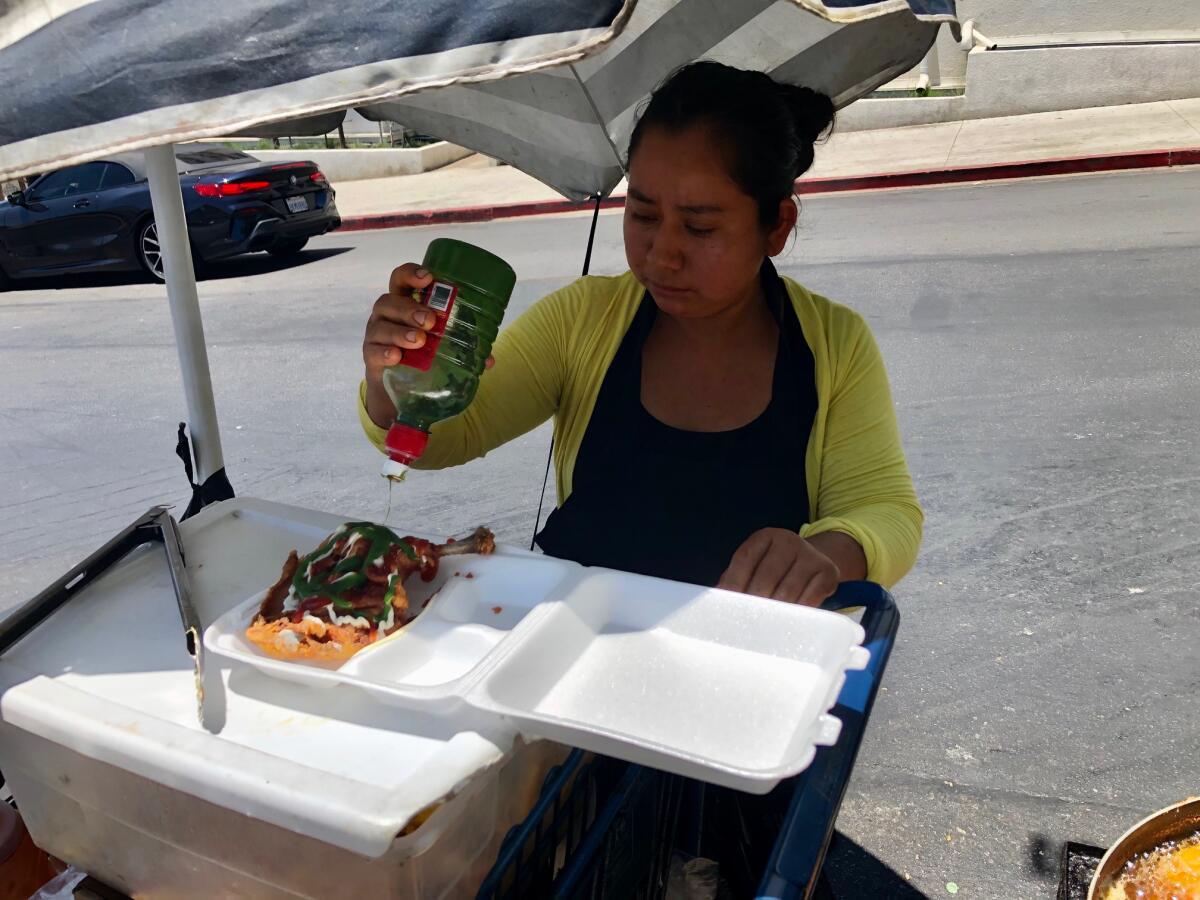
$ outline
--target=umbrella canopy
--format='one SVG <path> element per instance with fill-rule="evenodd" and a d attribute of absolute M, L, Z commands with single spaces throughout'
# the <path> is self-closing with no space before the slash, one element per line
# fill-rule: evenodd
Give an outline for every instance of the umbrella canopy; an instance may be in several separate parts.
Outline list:
<path fill-rule="evenodd" d="M 574 200 L 606 195 L 623 179 L 624 154 L 639 110 L 653 89 L 679 67 L 700 58 L 767 72 L 778 80 L 803 85 L 828 94 L 839 109 L 916 65 L 934 41 L 939 23 L 953 18 L 953 3 L 933 0 L 881 3 L 821 3 L 799 0 L 640 0 L 621 35 L 581 62 L 486 83 L 456 85 L 408 95 L 361 109 L 366 118 L 394 121 L 510 163 Z"/>
<path fill-rule="evenodd" d="M 246 0 L 214 6 L 182 0 L 0 0 L 0 180 L 143 149 L 195 448 L 196 504 L 233 495 L 226 477 L 173 143 L 238 133 L 279 134 L 322 133 L 337 126 L 345 109 L 360 108 L 375 118 L 389 118 L 509 162 L 574 199 L 604 195 L 623 177 L 623 153 L 640 103 L 674 68 L 701 57 L 718 60 L 825 91 L 841 107 L 917 63 L 933 42 L 939 22 L 954 20 L 953 0 L 450 0 L 290 0 Z"/>
<path fill-rule="evenodd" d="M 0 179 L 80 162 L 109 153 L 239 132 L 265 124 L 338 111 L 429 87 L 501 77 L 576 60 L 615 37 L 626 20 L 633 0 L 495 0 L 486 4 L 467 0 L 291 0 L 244 0 L 214 5 L 185 0 L 0 0 Z"/>
<path fill-rule="evenodd" d="M 938 23 L 953 20 L 954 0 L 620 0 L 345 0 L 336 4 L 306 0 L 244 0 L 215 7 L 186 0 L 0 0 L 0 180 L 130 150 L 235 133 L 269 136 L 325 133 L 337 127 L 344 110 L 357 106 L 370 118 L 389 119 L 502 159 L 576 199 L 607 193 L 620 179 L 622 155 L 639 104 L 674 68 L 698 58 L 715 59 L 825 91 L 841 107 L 916 64 L 934 40 Z"/>

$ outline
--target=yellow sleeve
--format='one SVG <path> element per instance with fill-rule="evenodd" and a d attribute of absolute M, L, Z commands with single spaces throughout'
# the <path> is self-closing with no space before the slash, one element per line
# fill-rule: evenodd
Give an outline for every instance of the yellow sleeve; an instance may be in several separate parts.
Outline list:
<path fill-rule="evenodd" d="M 842 308 L 841 332 L 831 348 L 833 375 L 819 468 L 815 520 L 800 530 L 803 537 L 836 530 L 850 535 L 863 547 L 867 562 L 867 578 L 888 588 L 898 582 L 914 565 L 922 537 L 923 515 L 903 452 L 887 374 L 877 344 L 865 323 L 857 314 Z"/>
<path fill-rule="evenodd" d="M 493 346 L 494 366 L 483 374 L 475 399 L 463 413 L 433 426 L 428 447 L 412 468 L 439 469 L 466 463 L 542 424 L 556 412 L 566 377 L 567 345 L 575 307 L 583 291 L 578 281 L 541 299 L 501 332 Z M 366 381 L 359 386 L 358 406 L 360 421 L 368 438 L 382 452 L 386 431 L 371 420 L 365 408 Z"/>

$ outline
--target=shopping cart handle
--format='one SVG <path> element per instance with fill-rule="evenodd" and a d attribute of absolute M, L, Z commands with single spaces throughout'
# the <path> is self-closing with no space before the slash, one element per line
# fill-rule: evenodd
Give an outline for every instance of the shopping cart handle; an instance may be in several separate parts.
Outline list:
<path fill-rule="evenodd" d="M 864 611 L 861 622 L 865 632 L 864 645 L 870 650 L 871 658 L 865 670 L 849 672 L 832 713 L 842 721 L 841 735 L 834 746 L 820 749 L 809 768 L 794 779 L 795 790 L 758 892 L 759 898 L 808 898 L 814 889 L 833 832 L 833 828 L 876 695 L 894 643 L 900 616 L 894 600 L 884 588 L 869 582 L 846 582 L 821 606 L 829 611 L 862 607 Z"/>

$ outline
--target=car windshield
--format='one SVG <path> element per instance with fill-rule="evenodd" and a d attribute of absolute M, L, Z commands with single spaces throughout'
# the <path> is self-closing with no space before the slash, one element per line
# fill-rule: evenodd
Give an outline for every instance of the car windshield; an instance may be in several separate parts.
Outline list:
<path fill-rule="evenodd" d="M 233 163 L 250 163 L 257 162 L 256 158 L 240 151 L 234 149 L 217 146 L 197 146 L 193 147 L 178 148 L 176 152 L 177 165 L 181 174 L 211 167 L 227 166 Z"/>

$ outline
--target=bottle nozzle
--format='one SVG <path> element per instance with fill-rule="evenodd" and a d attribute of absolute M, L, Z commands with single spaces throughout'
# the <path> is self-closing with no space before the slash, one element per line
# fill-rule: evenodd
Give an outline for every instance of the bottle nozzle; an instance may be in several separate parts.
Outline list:
<path fill-rule="evenodd" d="M 392 481 L 402 481 L 410 465 L 425 451 L 429 436 L 428 432 L 396 421 L 388 431 L 385 446 L 385 451 L 389 458 L 384 464 L 382 474 Z"/>
<path fill-rule="evenodd" d="M 409 467 L 405 464 L 392 459 L 387 459 L 384 464 L 381 471 L 381 475 L 393 482 L 400 482 L 404 480 Z"/>

